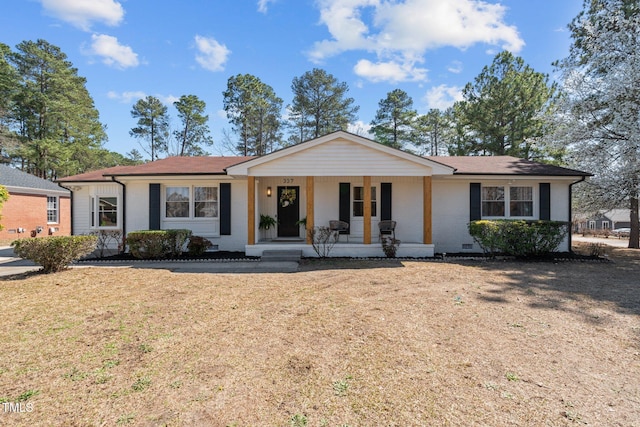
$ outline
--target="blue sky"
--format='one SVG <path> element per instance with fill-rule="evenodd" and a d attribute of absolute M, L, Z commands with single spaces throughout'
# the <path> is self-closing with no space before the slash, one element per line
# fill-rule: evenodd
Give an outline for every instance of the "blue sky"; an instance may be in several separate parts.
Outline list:
<path fill-rule="evenodd" d="M 349 94 L 360 107 L 359 121 L 350 129 L 355 132 L 365 132 L 377 109 L 379 101 L 397 87 L 405 91 L 413 98 L 415 109 L 423 115 L 430 108 L 446 108 L 459 98 L 460 89 L 475 77 L 503 49 L 511 50 L 537 71 L 553 75 L 552 62 L 567 56 L 570 42 L 566 26 L 582 9 L 582 0 L 392 0 L 80 0 L 15 0 L 4 5 L 0 18 L 0 41 L 14 48 L 21 41 L 42 38 L 62 49 L 87 83 L 109 137 L 104 147 L 123 154 L 141 146 L 128 133 L 136 124 L 130 113 L 132 105 L 141 97 L 148 95 L 158 96 L 168 107 L 174 124 L 178 124 L 172 103 L 182 95 L 193 94 L 206 101 L 214 143 L 211 154 L 231 154 L 222 144 L 223 132 L 232 130 L 224 114 L 222 93 L 229 77 L 242 73 L 253 74 L 272 87 L 286 105 L 292 101 L 291 80 L 316 67 L 322 68 L 350 87 Z"/>

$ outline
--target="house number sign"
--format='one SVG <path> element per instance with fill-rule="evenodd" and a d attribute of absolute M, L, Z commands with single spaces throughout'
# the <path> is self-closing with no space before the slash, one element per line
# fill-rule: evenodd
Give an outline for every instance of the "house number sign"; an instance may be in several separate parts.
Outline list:
<path fill-rule="evenodd" d="M 290 184 L 295 182 L 294 178 L 283 178 L 282 181 L 283 184 Z"/>

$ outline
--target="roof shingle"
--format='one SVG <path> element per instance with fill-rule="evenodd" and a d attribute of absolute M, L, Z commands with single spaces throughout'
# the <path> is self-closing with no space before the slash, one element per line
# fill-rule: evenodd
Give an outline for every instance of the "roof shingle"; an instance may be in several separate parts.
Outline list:
<path fill-rule="evenodd" d="M 455 168 L 454 174 L 459 175 L 507 175 L 550 176 L 591 176 L 590 173 L 552 165 L 535 162 L 510 156 L 428 156 L 427 158 L 445 165 Z"/>
<path fill-rule="evenodd" d="M 8 187 L 13 187 L 37 190 L 42 190 L 43 193 L 48 191 L 53 192 L 61 192 L 68 193 L 68 190 L 62 188 L 52 181 L 46 180 L 6 165 L 0 165 L 0 185 Z"/>
<path fill-rule="evenodd" d="M 118 166 L 63 178 L 59 179 L 58 182 L 89 182 L 111 180 L 111 176 L 146 176 L 169 175 L 208 175 L 225 174 L 225 169 L 230 166 L 252 159 L 254 157 L 241 156 L 219 157 L 183 157 L 175 156 L 135 166 Z"/>

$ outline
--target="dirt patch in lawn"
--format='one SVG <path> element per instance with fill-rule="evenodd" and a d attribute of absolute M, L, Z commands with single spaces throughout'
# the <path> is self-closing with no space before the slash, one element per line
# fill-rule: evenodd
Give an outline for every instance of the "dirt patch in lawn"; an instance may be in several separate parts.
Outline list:
<path fill-rule="evenodd" d="M 421 262 L 411 261 L 305 261 L 297 274 L 182 274 L 165 271 L 124 268 L 78 268 L 52 275 L 29 274 L 0 281 L 2 312 L 0 324 L 0 425 L 50 425 L 367 426 L 576 425 L 639 426 L 640 414 L 640 253 L 612 248 L 611 262 L 548 262 L 532 263 L 488 261 Z"/>

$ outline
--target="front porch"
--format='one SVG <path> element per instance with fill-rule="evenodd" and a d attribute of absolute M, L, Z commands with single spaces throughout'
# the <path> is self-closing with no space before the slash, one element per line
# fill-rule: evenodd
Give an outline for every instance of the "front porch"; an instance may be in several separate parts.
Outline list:
<path fill-rule="evenodd" d="M 245 245 L 245 252 L 247 256 L 262 256 L 264 251 L 277 250 L 297 250 L 301 251 L 304 257 L 319 257 L 311 244 L 307 244 L 303 239 L 297 241 L 289 240 L 278 241 L 278 240 L 258 242 L 257 244 L 249 245 Z M 349 257 L 354 258 L 377 257 L 384 257 L 385 255 L 379 242 L 368 244 L 339 241 L 333 247 L 330 252 L 329 256 L 334 257 Z M 434 244 L 408 243 L 401 243 L 397 252 L 397 257 L 422 258 L 434 256 Z"/>

